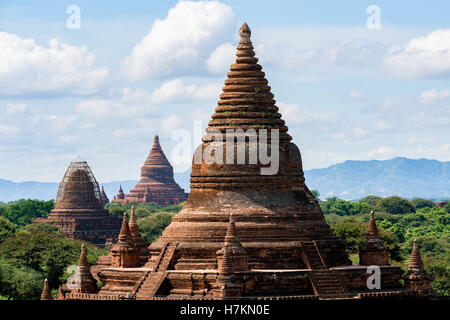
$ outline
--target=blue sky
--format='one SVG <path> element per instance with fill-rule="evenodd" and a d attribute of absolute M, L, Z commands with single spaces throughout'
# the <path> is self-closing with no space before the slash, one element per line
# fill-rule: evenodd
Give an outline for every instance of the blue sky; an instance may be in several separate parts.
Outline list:
<path fill-rule="evenodd" d="M 305 169 L 325 167 L 345 160 L 387 159 L 400 156 L 450 161 L 450 23 L 448 19 L 450 4 L 446 1 L 217 1 L 197 2 L 181 1 L 56 1 L 0 1 L 0 178 L 16 181 L 59 181 L 71 160 L 80 155 L 90 163 L 98 180 L 107 181 L 138 178 L 140 168 L 150 148 L 155 133 L 159 134 L 162 146 L 177 171 L 184 171 L 190 162 L 176 163 L 175 146 L 180 143 L 172 137 L 173 132 L 193 132 L 195 119 L 205 127 L 215 107 L 238 41 L 237 30 L 244 20 L 249 24 L 256 52 L 290 132 L 301 151 Z M 65 12 L 71 4 L 80 7 L 81 29 L 68 29 L 66 22 L 70 15 Z M 380 8 L 380 29 L 367 29 L 366 22 L 370 15 L 365 11 L 371 4 Z M 200 144 L 200 138 L 192 134 L 190 148 Z"/>

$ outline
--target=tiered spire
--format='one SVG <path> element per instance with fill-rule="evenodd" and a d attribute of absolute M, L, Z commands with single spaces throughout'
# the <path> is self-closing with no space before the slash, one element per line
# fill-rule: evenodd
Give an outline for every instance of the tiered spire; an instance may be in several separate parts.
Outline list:
<path fill-rule="evenodd" d="M 140 233 L 136 219 L 135 214 L 135 209 L 134 204 L 131 208 L 131 212 L 130 216 L 129 227 L 131 234 L 134 237 L 139 237 L 141 236 Z"/>
<path fill-rule="evenodd" d="M 235 220 L 233 213 L 231 213 L 228 227 L 225 237 L 225 246 L 241 246 L 241 244 L 239 242 L 236 231 Z"/>
<path fill-rule="evenodd" d="M 159 140 L 159 136 L 155 134 L 153 143 L 152 148 L 141 170 L 141 176 L 145 176 L 146 172 L 145 167 L 158 166 L 166 166 L 172 168 L 167 158 L 162 150 Z"/>
<path fill-rule="evenodd" d="M 123 215 L 122 225 L 120 231 L 118 238 L 119 242 L 127 242 L 131 240 L 132 238 L 128 222 L 127 214 L 126 211 Z"/>
<path fill-rule="evenodd" d="M 140 262 L 140 248 L 137 247 L 133 238 L 128 221 L 126 211 L 123 216 L 122 225 L 119 235 L 117 243 L 112 246 L 110 251 L 111 257 L 111 266 L 120 268 L 127 267 L 135 267 L 139 266 Z"/>
<path fill-rule="evenodd" d="M 409 263 L 408 268 L 412 268 L 421 269 L 424 267 L 423 263 L 418 246 L 418 243 L 416 239 L 414 239 L 413 245 L 413 249 L 411 254 Z"/>
<path fill-rule="evenodd" d="M 387 248 L 384 246 L 379 234 L 374 215 L 374 211 L 370 211 L 370 218 L 366 234 L 366 240 L 360 249 L 359 254 L 360 265 L 389 265 L 389 254 Z"/>
<path fill-rule="evenodd" d="M 84 244 L 82 244 L 81 249 L 80 258 L 79 256 L 78 266 L 85 267 L 90 267 L 89 263 L 88 262 L 86 254 L 86 250 Z"/>
<path fill-rule="evenodd" d="M 140 180 L 136 185 L 125 197 L 125 201 L 134 202 L 147 203 L 151 201 L 163 205 L 174 204 L 182 202 L 187 199 L 187 195 L 174 180 L 173 168 L 169 162 L 162 149 L 159 141 L 159 137 L 155 135 L 152 147 L 141 169 L 141 176 Z M 120 199 L 114 201 L 124 203 Z"/>
<path fill-rule="evenodd" d="M 104 189 L 104 186 L 102 186 L 101 191 L 102 200 L 104 205 L 105 205 L 110 202 L 109 201 L 109 200 Z"/>
<path fill-rule="evenodd" d="M 376 224 L 374 215 L 374 211 L 372 210 L 370 213 L 370 218 L 366 235 L 367 237 L 368 238 L 377 239 L 381 238 L 379 236 L 378 229 Z"/>
<path fill-rule="evenodd" d="M 116 196 L 117 199 L 125 199 L 125 195 L 122 189 L 121 184 L 118 192 Z"/>
<path fill-rule="evenodd" d="M 77 269 L 75 275 L 71 279 L 71 281 L 67 283 L 67 288 L 75 292 L 86 293 L 94 293 L 96 290 L 96 284 L 91 274 L 90 267 L 89 263 L 87 259 L 86 250 L 84 244 L 82 244 L 79 257 Z"/>
<path fill-rule="evenodd" d="M 275 100 L 261 67 L 258 63 L 251 40 L 251 30 L 245 22 L 239 30 L 240 40 L 236 53 L 237 57 L 235 63 L 231 65 L 230 70 L 217 107 L 206 131 L 219 130 L 223 132 L 227 129 L 241 129 L 245 130 L 249 128 L 260 129 L 280 129 L 280 140 L 291 140 L 291 137 L 286 133 L 288 129 L 282 119 L 277 107 L 275 105 Z"/>
<path fill-rule="evenodd" d="M 411 253 L 408 269 L 404 278 L 405 283 L 405 287 L 410 290 L 418 292 L 427 292 L 433 294 L 437 293 L 433 289 L 431 283 L 432 279 L 425 269 L 418 246 L 418 243 L 416 239 L 414 239 L 412 252 Z"/>
<path fill-rule="evenodd" d="M 42 291 L 40 300 L 53 300 L 50 289 L 48 284 L 48 280 L 46 278 L 44 281 L 43 291 Z"/>

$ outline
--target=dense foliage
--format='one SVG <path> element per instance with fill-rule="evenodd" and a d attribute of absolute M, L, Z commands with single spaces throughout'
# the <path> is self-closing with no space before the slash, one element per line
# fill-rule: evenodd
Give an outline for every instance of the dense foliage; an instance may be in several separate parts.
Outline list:
<path fill-rule="evenodd" d="M 0 295 L 9 299 L 38 299 L 42 289 L 44 277 L 48 279 L 51 288 L 57 288 L 66 280 L 69 275 L 66 271 L 68 266 L 77 264 L 82 242 L 75 240 L 64 238 L 56 227 L 45 224 L 38 224 L 36 225 L 29 225 L 17 230 L 3 241 L 0 245 Z M 107 254 L 107 251 L 99 249 L 91 244 L 86 243 L 88 260 L 92 265 L 97 260 L 98 256 Z"/>
<path fill-rule="evenodd" d="M 413 239 L 418 239 L 426 269 L 433 277 L 433 285 L 440 296 L 450 296 L 450 283 L 449 279 L 450 271 L 449 265 L 450 259 L 450 212 L 448 203 L 442 208 L 437 208 L 432 200 L 417 198 L 410 201 L 399 197 L 391 197 L 383 198 L 375 196 L 367 196 L 358 201 L 347 201 L 333 197 L 319 202 L 326 219 L 338 237 L 344 240 L 347 245 L 347 250 L 353 261 L 357 262 L 357 253 L 364 240 L 370 211 L 374 210 L 376 220 L 383 242 L 389 250 L 392 263 L 406 268 L 409 261 Z"/>
<path fill-rule="evenodd" d="M 31 223 L 35 218 L 42 217 L 47 217 L 49 213 L 54 207 L 54 201 L 52 200 L 47 201 L 31 200 L 30 199 L 26 200 L 20 200 L 0 205 L 0 216 L 2 216 L 18 226 L 24 226 Z"/>

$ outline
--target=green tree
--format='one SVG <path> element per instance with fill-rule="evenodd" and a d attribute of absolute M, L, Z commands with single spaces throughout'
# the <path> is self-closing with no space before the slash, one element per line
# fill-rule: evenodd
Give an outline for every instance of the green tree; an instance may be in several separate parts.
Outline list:
<path fill-rule="evenodd" d="M 391 196 L 393 197 L 387 197 L 380 200 L 377 204 L 375 208 L 379 210 L 380 211 L 382 211 L 393 214 L 401 214 L 412 213 L 416 211 L 415 207 L 414 206 L 409 200 L 395 196 Z"/>
<path fill-rule="evenodd" d="M 358 253 L 360 248 L 365 241 L 366 238 L 367 224 L 353 218 L 348 218 L 338 222 L 332 226 L 333 232 L 340 238 L 346 242 L 346 249 L 349 254 L 354 254 Z M 401 261 L 400 248 L 395 235 L 391 233 L 384 231 L 382 228 L 378 227 L 379 234 L 382 241 L 384 245 L 389 251 L 391 259 L 398 261 Z"/>
<path fill-rule="evenodd" d="M 359 202 L 365 203 L 371 206 L 372 207 L 376 206 L 378 202 L 383 198 L 378 196 L 373 195 L 369 195 L 359 200 Z"/>
<path fill-rule="evenodd" d="M 351 216 L 361 214 L 368 214 L 371 209 L 369 205 L 365 203 L 350 201 L 343 200 L 336 197 L 332 197 L 327 199 L 326 201 L 320 203 L 322 209 L 325 214 L 336 214 L 342 216 Z"/>
<path fill-rule="evenodd" d="M 19 230 L 20 233 L 34 233 L 38 232 L 53 233 L 60 233 L 58 226 L 47 223 L 37 223 L 35 224 L 31 224 L 27 225 Z"/>
<path fill-rule="evenodd" d="M 435 205 L 434 201 L 428 199 L 420 198 L 415 198 L 411 200 L 411 202 L 416 208 L 417 209 L 428 207 L 430 208 L 434 208 L 435 206 Z"/>
<path fill-rule="evenodd" d="M 14 234 L 16 230 L 16 226 L 8 220 L 5 218 L 0 216 L 0 243 L 4 241 L 3 240 L 14 235 Z"/>
<path fill-rule="evenodd" d="M 173 213 L 159 212 L 151 215 L 142 219 L 138 219 L 138 223 L 141 234 L 144 240 L 148 242 L 152 242 L 160 236 L 162 232 L 171 222 L 172 218 L 175 214 Z"/>
<path fill-rule="evenodd" d="M 62 283 L 65 269 L 70 265 L 76 265 L 79 257 L 82 242 L 75 240 L 63 238 L 60 233 L 36 232 L 34 233 L 19 233 L 12 237 L 6 239 L 0 246 L 0 258 L 6 261 L 14 267 L 18 269 L 23 268 L 30 268 L 42 275 L 42 278 L 48 278 L 50 287 L 55 289 Z M 106 255 L 107 251 L 86 243 L 88 255 L 88 260 L 92 265 L 96 261 L 99 255 Z"/>
<path fill-rule="evenodd" d="M 10 221 L 20 227 L 31 223 L 35 218 L 42 217 L 47 217 L 49 213 L 54 207 L 54 201 L 52 200 L 47 201 L 33 200 L 22 200 L 17 201 L 13 202 L 4 205 L 4 210 L 2 215 Z"/>
<path fill-rule="evenodd" d="M 450 243 L 445 239 L 440 239 L 433 236 L 425 235 L 427 236 L 420 236 L 416 238 L 418 242 L 419 247 L 422 257 L 428 257 L 436 259 L 442 259 L 450 263 Z M 404 260 L 409 261 L 413 245 L 414 238 L 411 238 L 401 245 L 401 254 Z"/>
<path fill-rule="evenodd" d="M 42 290 L 43 280 L 42 274 L 30 268 L 22 267 L 15 267 L 3 260 L 0 260 L 0 294 L 10 299 L 25 300 L 38 300 Z"/>

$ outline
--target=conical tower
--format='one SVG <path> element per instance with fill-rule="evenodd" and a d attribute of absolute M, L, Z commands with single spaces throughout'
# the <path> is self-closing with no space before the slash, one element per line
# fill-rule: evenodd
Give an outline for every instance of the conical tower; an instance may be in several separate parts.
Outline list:
<path fill-rule="evenodd" d="M 104 186 L 102 186 L 101 190 L 101 194 L 103 205 L 105 205 L 109 203 L 109 200 L 104 189 Z"/>
<path fill-rule="evenodd" d="M 410 259 L 409 263 L 408 268 L 415 269 L 423 269 L 424 267 L 423 263 L 418 246 L 418 244 L 417 239 L 414 239 L 412 252 L 411 253 Z"/>
<path fill-rule="evenodd" d="M 96 290 L 96 283 L 94 279 L 91 274 L 90 267 L 88 262 L 86 253 L 86 249 L 84 245 L 82 245 L 79 259 L 77 269 L 73 277 L 69 278 L 67 282 L 67 288 L 73 292 L 82 293 L 94 293 Z"/>
<path fill-rule="evenodd" d="M 173 168 L 166 157 L 159 142 L 159 137 L 155 135 L 152 148 L 141 169 L 141 178 L 139 182 L 126 196 L 127 201 L 132 202 L 155 202 L 161 205 L 176 204 L 183 202 L 187 199 L 187 195 L 174 180 Z"/>
<path fill-rule="evenodd" d="M 249 271 L 248 262 L 248 258 L 246 250 L 242 246 L 239 240 L 236 229 L 235 223 L 235 219 L 233 214 L 231 214 L 226 235 L 225 235 L 223 248 L 217 252 L 219 262 L 218 267 L 219 271 L 222 267 L 221 263 L 224 263 L 227 259 L 231 260 L 228 262 L 231 263 L 234 271 Z M 227 253 L 230 257 L 224 258 Z"/>
<path fill-rule="evenodd" d="M 50 213 L 47 219 L 36 219 L 33 223 L 45 222 L 57 225 L 62 232 L 66 237 L 88 241 L 100 246 L 104 245 L 107 239 L 116 239 L 120 228 L 120 219 L 111 217 L 108 211 L 104 209 L 104 205 L 99 186 L 87 162 L 78 157 L 75 161 L 71 162 L 60 184 L 56 198 L 55 208 Z"/>
<path fill-rule="evenodd" d="M 144 265 L 146 263 L 150 256 L 148 250 L 148 245 L 143 239 L 140 233 L 138 225 L 135 214 L 135 208 L 136 207 L 132 206 L 131 211 L 129 225 L 130 232 L 135 245 L 139 250 L 140 260 L 140 265 Z"/>
<path fill-rule="evenodd" d="M 128 214 L 124 213 L 121 227 L 117 243 L 112 246 L 110 251 L 111 259 L 111 266 L 113 267 L 120 268 L 135 267 L 139 266 L 139 250 L 136 246 L 133 239 L 129 226 L 127 215 Z"/>
<path fill-rule="evenodd" d="M 238 222 L 235 228 L 240 235 L 240 242 L 249 255 L 249 267 L 259 269 L 296 269 L 307 268 L 302 259 L 301 241 L 316 241 L 328 266 L 335 266 L 351 264 L 345 252 L 345 243 L 334 235 L 325 221 L 320 208 L 305 183 L 300 152 L 296 145 L 290 142 L 291 138 L 279 112 L 262 68 L 257 62 L 250 37 L 252 33 L 245 22 L 239 30 L 240 39 L 236 53 L 236 61 L 231 67 L 222 93 L 203 140 L 194 155 L 191 177 L 191 191 L 185 206 L 172 220 L 159 239 L 150 246 L 152 259 L 158 255 L 166 243 L 180 243 L 174 268 L 183 270 L 212 269 L 217 268 L 215 252 L 220 249 L 227 229 L 230 214 L 234 213 Z M 256 163 L 250 162 L 250 150 L 259 149 Z M 273 157 L 269 165 L 263 157 L 270 153 Z M 232 130 L 231 136 L 219 136 L 228 130 Z M 279 259 L 281 251 L 285 258 Z M 263 149 L 266 145 L 270 152 Z M 222 154 L 223 163 L 219 161 Z"/>
<path fill-rule="evenodd" d="M 366 235 L 366 240 L 360 249 L 359 255 L 360 265 L 389 265 L 389 254 L 387 248 L 384 246 L 379 234 L 374 215 L 374 211 L 371 211 L 370 218 Z"/>
<path fill-rule="evenodd" d="M 420 292 L 427 292 L 435 295 L 435 291 L 432 288 L 431 282 L 432 280 L 426 271 L 423 263 L 419 249 L 417 240 L 414 238 L 413 246 L 407 272 L 404 278 L 406 288 L 413 291 Z"/>
<path fill-rule="evenodd" d="M 50 289 L 48 284 L 48 280 L 46 279 L 44 279 L 44 282 L 43 291 L 42 291 L 40 300 L 53 300 Z"/>

